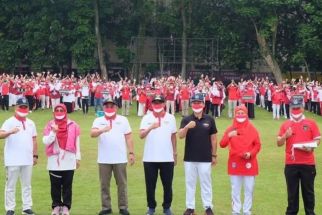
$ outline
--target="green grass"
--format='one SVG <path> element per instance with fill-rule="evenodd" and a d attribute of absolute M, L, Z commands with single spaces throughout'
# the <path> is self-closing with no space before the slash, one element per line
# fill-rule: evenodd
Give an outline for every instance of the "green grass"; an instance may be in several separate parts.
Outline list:
<path fill-rule="evenodd" d="M 260 174 L 256 179 L 253 207 L 253 215 L 281 215 L 285 213 L 287 198 L 285 182 L 283 171 L 284 165 L 284 148 L 278 148 L 275 141 L 278 130 L 283 120 L 273 122 L 271 113 L 256 108 L 256 118 L 253 122 L 261 134 L 262 149 L 259 155 Z M 92 112 L 84 118 L 81 112 L 70 114 L 70 118 L 76 121 L 81 127 L 81 145 L 82 159 L 80 169 L 76 171 L 73 186 L 73 197 L 72 214 L 77 215 L 94 215 L 101 209 L 100 204 L 100 193 L 98 176 L 97 157 L 97 140 L 89 137 L 90 128 L 94 119 L 93 109 Z M 38 111 L 28 115 L 37 124 L 39 152 L 39 164 L 34 168 L 32 184 L 33 192 L 34 211 L 40 215 L 50 214 L 51 209 L 50 186 L 48 173 L 46 169 L 46 159 L 42 142 L 42 132 L 46 122 L 52 117 L 50 111 Z M 146 210 L 146 204 L 144 174 L 142 164 L 142 158 L 144 141 L 139 139 L 139 126 L 141 118 L 137 117 L 133 112 L 129 119 L 132 128 L 135 145 L 135 152 L 137 161 L 135 165 L 128 167 L 128 183 L 129 209 L 132 215 L 138 215 L 143 214 Z M 226 169 L 228 149 L 218 148 L 218 162 L 217 166 L 213 168 L 213 201 L 215 211 L 217 215 L 226 215 L 231 214 L 230 185 Z M 178 163 L 175 168 L 175 172 L 173 184 L 174 195 L 172 209 L 176 215 L 182 214 L 185 208 L 185 185 L 184 181 L 183 154 L 184 142 L 178 139 Z M 316 149 L 317 170 L 317 174 L 315 186 L 316 200 L 316 214 L 322 214 L 322 180 L 320 175 L 322 171 L 321 163 L 322 159 L 321 149 Z M 220 140 L 223 132 L 231 122 L 226 116 L 226 112 L 224 110 L 223 117 L 216 120 L 218 131 L 218 141 Z M 5 168 L 0 168 L 0 213 L 4 212 L 4 202 Z M 162 215 L 162 184 L 158 181 L 156 197 L 158 203 L 156 215 Z M 114 178 L 111 183 L 112 199 L 114 214 L 118 214 L 116 188 Z M 198 214 L 203 214 L 200 194 L 199 183 L 196 195 L 196 210 Z M 20 186 L 18 182 L 16 198 L 17 203 L 16 212 L 20 215 L 21 207 L 21 195 Z M 12 112 L 0 112 L 0 123 L 12 115 Z M 319 125 L 320 129 L 322 128 L 322 118 L 306 113 L 307 117 L 315 118 Z M 2 154 L 4 141 L 0 140 L 0 150 Z M 178 114 L 177 119 L 177 125 L 179 126 L 181 118 Z M 304 214 L 302 202 L 299 214 Z M 3 158 L 1 162 L 3 166 Z"/>

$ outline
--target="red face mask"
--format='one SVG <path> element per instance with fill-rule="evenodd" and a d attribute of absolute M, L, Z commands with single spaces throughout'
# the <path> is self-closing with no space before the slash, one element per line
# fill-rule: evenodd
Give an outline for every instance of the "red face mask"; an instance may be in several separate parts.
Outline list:
<path fill-rule="evenodd" d="M 192 109 L 199 109 L 203 108 L 203 104 L 193 104 L 191 105 Z"/>
<path fill-rule="evenodd" d="M 303 113 L 302 109 L 298 108 L 300 109 L 293 109 L 291 110 L 291 114 L 298 115 L 298 114 L 302 114 Z"/>
<path fill-rule="evenodd" d="M 161 113 L 164 107 L 163 104 L 152 104 L 153 111 L 159 113 L 160 111 Z"/>
<path fill-rule="evenodd" d="M 17 111 L 23 113 L 28 113 L 28 111 L 29 113 L 28 108 L 17 108 Z"/>

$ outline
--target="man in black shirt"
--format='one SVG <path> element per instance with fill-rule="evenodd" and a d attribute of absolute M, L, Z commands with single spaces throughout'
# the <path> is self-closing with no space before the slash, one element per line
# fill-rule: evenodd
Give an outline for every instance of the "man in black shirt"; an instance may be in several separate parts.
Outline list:
<path fill-rule="evenodd" d="M 196 94 L 191 99 L 191 105 L 193 112 L 193 114 L 182 119 L 179 134 L 180 139 L 185 138 L 185 151 L 184 158 L 186 189 L 186 210 L 183 215 L 194 215 L 195 203 L 195 194 L 197 178 L 199 176 L 203 206 L 205 210 L 205 215 L 213 215 L 212 206 L 212 193 L 211 170 L 211 166 L 214 166 L 217 162 L 216 157 L 217 159 L 217 140 L 216 136 L 217 130 L 214 119 L 211 116 L 203 114 L 204 105 L 204 99 L 202 94 Z"/>

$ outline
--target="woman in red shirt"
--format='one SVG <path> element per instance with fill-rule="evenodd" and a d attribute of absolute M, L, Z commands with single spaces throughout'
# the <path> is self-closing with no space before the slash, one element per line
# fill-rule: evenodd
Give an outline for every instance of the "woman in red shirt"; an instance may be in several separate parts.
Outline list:
<path fill-rule="evenodd" d="M 243 208 L 243 214 L 251 214 L 252 203 L 255 180 L 255 176 L 258 175 L 258 170 L 257 155 L 260 150 L 261 146 L 259 134 L 255 127 L 249 122 L 247 109 L 244 105 L 235 107 L 235 112 L 233 124 L 227 128 L 221 141 L 220 140 L 220 145 L 223 149 L 228 146 L 229 150 L 228 169 L 228 173 L 230 176 L 232 193 L 232 214 L 240 214 L 241 209 Z M 242 186 L 244 186 L 244 202 L 242 207 L 240 196 Z"/>

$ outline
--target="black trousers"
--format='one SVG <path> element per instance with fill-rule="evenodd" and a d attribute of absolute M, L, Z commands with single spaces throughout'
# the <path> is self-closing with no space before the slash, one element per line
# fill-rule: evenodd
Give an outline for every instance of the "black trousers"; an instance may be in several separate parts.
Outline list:
<path fill-rule="evenodd" d="M 285 215 L 297 215 L 299 208 L 299 187 L 301 186 L 302 197 L 304 202 L 305 214 L 308 215 L 315 215 L 314 211 L 315 203 L 314 186 L 314 182 L 316 174 L 316 170 L 314 165 L 286 165 L 284 171 L 287 186 L 288 198 L 288 205 Z"/>
<path fill-rule="evenodd" d="M 9 110 L 9 95 L 3 95 L 2 98 L 2 109 L 5 110 Z"/>
<path fill-rule="evenodd" d="M 290 119 L 289 105 L 290 104 L 285 104 L 286 114 L 287 118 Z"/>
<path fill-rule="evenodd" d="M 155 191 L 157 182 L 158 174 L 159 170 L 160 172 L 160 176 L 163 187 L 164 194 L 163 195 L 163 203 L 162 205 L 164 209 L 167 209 L 171 207 L 172 200 L 173 196 L 172 185 L 174 169 L 174 162 L 144 162 L 144 167 L 145 179 L 146 187 L 147 203 L 149 208 L 156 208 L 157 204 L 155 198 Z"/>
<path fill-rule="evenodd" d="M 205 101 L 205 113 L 208 114 L 209 114 L 210 106 L 211 105 L 209 100 L 207 101 Z"/>
<path fill-rule="evenodd" d="M 67 110 L 67 113 L 72 113 L 73 111 L 73 106 L 72 102 L 64 102 L 65 105 Z"/>
<path fill-rule="evenodd" d="M 32 112 L 34 105 L 34 96 L 30 95 L 29 95 L 27 96 L 26 97 L 27 101 L 28 99 L 29 106 L 29 110 L 31 110 Z"/>
<path fill-rule="evenodd" d="M 220 105 L 216 104 L 211 104 L 211 108 L 212 116 L 214 117 L 218 117 L 219 115 L 218 106 Z"/>
<path fill-rule="evenodd" d="M 72 200 L 72 187 L 74 172 L 74 170 L 68 170 L 64 171 L 49 171 L 50 180 L 51 184 L 51 192 L 52 204 L 52 208 L 54 208 L 57 206 L 65 206 L 69 209 L 71 208 Z"/>
<path fill-rule="evenodd" d="M 248 115 L 249 119 L 254 119 L 255 118 L 255 114 L 254 105 L 253 103 L 245 103 L 248 110 Z"/>
<path fill-rule="evenodd" d="M 88 105 L 89 107 L 88 100 L 90 99 L 86 98 L 82 98 L 82 105 L 81 106 L 84 114 L 87 114 L 88 112 L 88 107 L 89 109 Z"/>

